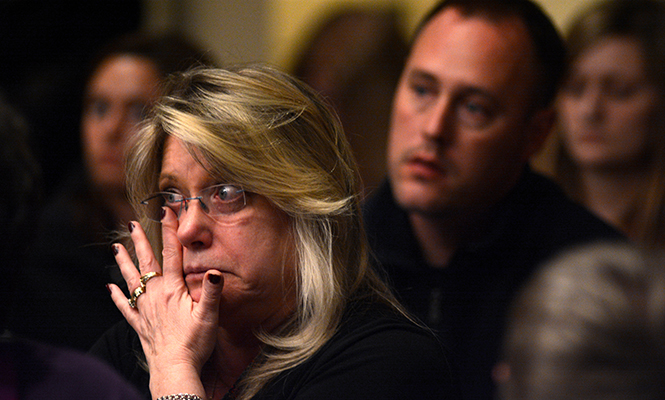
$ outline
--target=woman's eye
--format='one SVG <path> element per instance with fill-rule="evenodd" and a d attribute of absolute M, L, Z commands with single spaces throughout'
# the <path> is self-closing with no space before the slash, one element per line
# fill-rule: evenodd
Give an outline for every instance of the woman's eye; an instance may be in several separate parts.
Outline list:
<path fill-rule="evenodd" d="M 95 99 L 89 101 L 86 105 L 85 110 L 85 114 L 97 118 L 102 118 L 107 114 L 110 107 L 110 104 L 106 101 L 99 99 Z"/>
<path fill-rule="evenodd" d="M 586 86 L 584 81 L 580 79 L 570 79 L 563 85 L 562 90 L 563 93 L 569 95 L 569 96 L 580 97 L 584 91 Z"/>
<path fill-rule="evenodd" d="M 218 188 L 216 192 L 216 196 L 222 201 L 226 202 L 233 201 L 239 199 L 242 195 L 242 190 L 233 186 L 225 185 Z"/>
<path fill-rule="evenodd" d="M 171 204 L 178 203 L 182 201 L 182 196 L 179 194 L 175 193 L 165 192 L 163 195 L 165 203 L 167 204 Z"/>
<path fill-rule="evenodd" d="M 214 191 L 209 199 L 212 213 L 218 215 L 231 214 L 241 210 L 245 205 L 245 195 L 243 189 L 232 185 L 222 185 L 214 187 Z"/>
<path fill-rule="evenodd" d="M 635 93 L 637 89 L 637 85 L 613 82 L 606 85 L 605 90 L 606 95 L 613 98 L 618 99 L 625 99 L 631 96 Z"/>

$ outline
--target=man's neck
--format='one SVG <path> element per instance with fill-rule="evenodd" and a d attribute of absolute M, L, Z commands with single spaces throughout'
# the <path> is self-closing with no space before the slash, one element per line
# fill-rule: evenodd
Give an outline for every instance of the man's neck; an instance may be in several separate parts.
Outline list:
<path fill-rule="evenodd" d="M 485 226 L 492 218 L 493 209 L 500 203 L 516 185 L 502 193 L 500 197 L 491 198 L 475 204 L 468 204 L 463 207 L 457 207 L 440 214 L 425 213 L 414 211 L 407 211 L 413 232 L 419 244 L 424 258 L 428 265 L 434 268 L 445 268 L 457 250 L 464 242 L 476 240 L 486 232 Z"/>
<path fill-rule="evenodd" d="M 434 268 L 443 268 L 447 266 L 455 251 L 458 247 L 464 232 L 461 228 L 462 224 L 457 221 L 442 217 L 434 217 L 417 213 L 411 213 L 409 217 L 412 228 L 427 264 Z"/>

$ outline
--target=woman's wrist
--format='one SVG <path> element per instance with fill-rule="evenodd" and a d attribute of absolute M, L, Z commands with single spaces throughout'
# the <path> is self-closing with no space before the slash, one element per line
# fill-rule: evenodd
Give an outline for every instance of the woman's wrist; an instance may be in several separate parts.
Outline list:
<path fill-rule="evenodd" d="M 198 372 L 193 368 L 161 368 L 155 369 L 155 373 L 150 373 L 150 390 L 154 399 L 163 399 L 168 400 L 170 396 L 186 394 L 197 396 L 202 399 L 206 398 L 205 391 Z M 172 399 L 176 399 L 174 396 Z"/>
<path fill-rule="evenodd" d="M 178 394 L 174 394 L 162 396 L 156 399 L 157 400 L 204 400 L 203 398 L 199 396 L 194 394 L 184 393 L 176 393 Z"/>

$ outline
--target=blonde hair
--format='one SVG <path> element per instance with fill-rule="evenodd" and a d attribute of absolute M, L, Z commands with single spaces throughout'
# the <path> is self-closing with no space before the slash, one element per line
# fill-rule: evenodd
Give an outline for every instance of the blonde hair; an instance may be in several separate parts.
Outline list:
<path fill-rule="evenodd" d="M 664 259 L 626 244 L 600 243 L 571 251 L 550 262 L 531 280 L 517 298 L 509 316 L 504 346 L 504 359 L 510 370 L 509 377 L 499 385 L 502 400 L 562 400 L 566 399 L 605 400 L 665 400 L 665 276 Z"/>
<path fill-rule="evenodd" d="M 195 69 L 172 77 L 144 128 L 136 136 L 128 157 L 128 190 L 132 203 L 136 204 L 157 190 L 164 143 L 168 136 L 179 139 L 212 175 L 221 181 L 237 184 L 249 192 L 264 196 L 289 216 L 297 252 L 298 304 L 295 314 L 276 332 L 256 332 L 266 345 L 260 356 L 245 373 L 240 385 L 240 398 L 250 398 L 279 373 L 303 362 L 321 347 L 335 332 L 347 303 L 358 296 L 370 296 L 400 309 L 389 290 L 369 266 L 368 251 L 361 215 L 356 164 L 337 117 L 319 96 L 305 85 L 283 73 L 266 66 L 246 66 L 223 69 Z M 160 224 L 149 223 L 143 210 L 137 206 L 137 213 L 150 238 L 155 254 L 161 254 Z"/>

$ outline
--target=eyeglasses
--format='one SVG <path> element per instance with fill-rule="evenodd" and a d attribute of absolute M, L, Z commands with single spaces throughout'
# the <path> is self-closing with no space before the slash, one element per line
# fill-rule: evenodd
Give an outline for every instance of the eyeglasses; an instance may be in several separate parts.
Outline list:
<path fill-rule="evenodd" d="M 221 184 L 208 187 L 200 191 L 198 196 L 192 197 L 188 197 L 176 192 L 162 192 L 156 193 L 141 202 L 140 204 L 147 206 L 146 216 L 153 221 L 160 222 L 162 207 L 168 207 L 174 211 L 179 218 L 184 210 L 187 211 L 189 207 L 189 202 L 193 200 L 198 200 L 203 211 L 213 218 L 216 219 L 235 213 L 243 209 L 246 205 L 246 198 L 245 191 L 241 188 L 237 186 L 229 184 Z"/>

